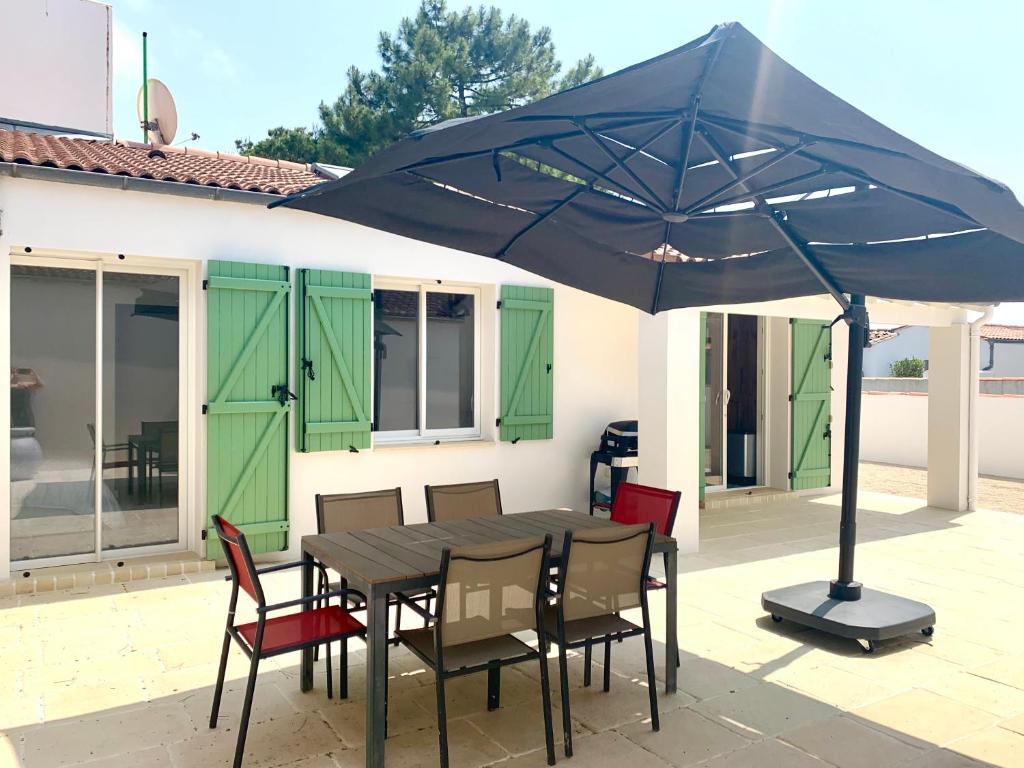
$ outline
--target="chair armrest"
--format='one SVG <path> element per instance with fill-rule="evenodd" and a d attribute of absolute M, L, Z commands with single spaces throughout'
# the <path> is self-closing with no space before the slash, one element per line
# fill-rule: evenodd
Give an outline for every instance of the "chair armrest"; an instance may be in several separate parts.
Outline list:
<path fill-rule="evenodd" d="M 422 618 L 428 621 L 437 621 L 439 617 L 431 613 L 412 598 L 400 592 L 396 592 L 395 595 L 397 600 L 402 604 L 408 607 L 416 613 Z"/>
<path fill-rule="evenodd" d="M 256 574 L 261 575 L 306 565 L 308 561 L 294 561 L 292 562 L 273 564 L 256 569 Z M 320 565 L 314 561 L 311 564 L 315 567 Z"/>
<path fill-rule="evenodd" d="M 287 608 L 310 604 L 324 601 L 336 597 L 340 598 L 357 591 L 350 589 L 341 589 L 328 592 L 325 592 L 257 608 L 257 613 L 266 613 Z"/>

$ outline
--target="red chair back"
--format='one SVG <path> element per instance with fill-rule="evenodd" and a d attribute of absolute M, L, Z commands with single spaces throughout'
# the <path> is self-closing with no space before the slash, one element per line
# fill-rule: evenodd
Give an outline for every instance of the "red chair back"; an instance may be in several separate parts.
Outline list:
<path fill-rule="evenodd" d="M 611 509 L 610 519 L 615 522 L 628 525 L 646 523 L 654 523 L 656 532 L 670 537 L 672 531 L 681 496 L 680 492 L 661 489 L 632 483 L 623 482 L 619 484 Z"/>
<path fill-rule="evenodd" d="M 263 592 L 256 571 L 244 534 L 236 527 L 219 515 L 215 515 L 213 519 L 214 525 L 223 548 L 227 556 L 229 567 L 235 582 L 260 605 L 264 604 Z"/>

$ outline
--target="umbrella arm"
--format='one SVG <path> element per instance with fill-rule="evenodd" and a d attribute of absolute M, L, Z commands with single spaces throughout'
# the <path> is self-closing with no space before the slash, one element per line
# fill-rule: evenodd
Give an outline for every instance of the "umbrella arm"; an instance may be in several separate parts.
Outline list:
<path fill-rule="evenodd" d="M 829 597 L 839 600 L 859 600 L 861 596 L 861 584 L 854 580 L 854 558 L 856 542 L 856 526 L 861 414 L 862 406 L 862 384 L 864 351 L 869 323 L 864 296 L 852 295 L 849 308 L 843 313 L 843 319 L 849 324 L 849 333 L 845 425 L 844 458 L 840 531 L 840 549 L 838 578 L 830 582 Z"/>

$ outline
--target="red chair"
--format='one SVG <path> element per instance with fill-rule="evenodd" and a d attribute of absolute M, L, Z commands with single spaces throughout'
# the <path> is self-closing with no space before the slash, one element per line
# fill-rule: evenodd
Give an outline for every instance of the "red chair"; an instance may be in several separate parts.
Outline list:
<path fill-rule="evenodd" d="M 259 662 L 261 659 L 326 644 L 327 689 L 329 698 L 333 698 L 330 643 L 337 640 L 345 644 L 350 637 L 358 636 L 365 637 L 366 627 L 340 605 L 330 605 L 330 599 L 336 597 L 343 601 L 352 590 L 340 589 L 267 606 L 260 579 L 265 574 L 308 565 L 302 561 L 256 568 L 243 533 L 222 517 L 214 516 L 213 521 L 231 572 L 232 587 L 225 633 L 209 725 L 216 728 L 229 650 L 232 638 L 251 660 L 233 766 L 241 768 Z M 235 626 L 235 614 L 240 587 L 257 603 L 257 621 Z M 302 605 L 305 610 L 268 618 L 268 613 Z M 347 679 L 346 654 L 342 654 L 342 681 Z M 343 683 L 342 698 L 347 693 Z"/>

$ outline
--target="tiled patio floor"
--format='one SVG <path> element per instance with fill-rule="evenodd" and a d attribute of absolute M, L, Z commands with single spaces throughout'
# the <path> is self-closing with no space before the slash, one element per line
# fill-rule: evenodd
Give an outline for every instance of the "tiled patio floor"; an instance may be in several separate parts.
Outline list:
<path fill-rule="evenodd" d="M 922 508 L 913 500 L 867 494 L 862 502 L 858 574 L 870 585 L 931 602 L 940 617 L 933 639 L 917 636 L 865 656 L 856 645 L 768 620 L 757 605 L 761 590 L 833 575 L 838 497 L 826 496 L 767 506 L 727 509 L 705 514 L 701 555 L 682 557 L 680 623 L 683 654 L 679 695 L 661 696 L 662 731 L 650 732 L 642 683 L 642 644 L 634 640 L 614 647 L 612 692 L 581 688 L 581 662 L 574 658 L 571 678 L 576 756 L 566 765 L 735 768 L 836 766 L 858 768 L 1024 765 L 1024 516 L 989 511 L 963 516 Z M 241 652 L 234 652 L 219 730 L 206 726 L 228 588 L 217 573 L 170 578 L 0 600 L 0 766 L 168 766 L 205 768 L 226 765 L 233 749 L 244 666 Z M 362 651 L 354 654 L 351 701 L 327 701 L 321 675 L 313 693 L 299 694 L 295 656 L 267 662 L 257 692 L 246 765 L 308 767 L 363 766 Z M 486 712 L 484 676 L 461 679 L 450 691 L 452 767 L 500 764 L 514 768 L 544 766 L 536 674 L 530 666 L 505 671 L 502 710 Z M 435 708 L 431 679 L 407 653 L 394 655 L 388 766 L 436 766 Z M 275 578 L 272 597 L 294 594 L 298 579 L 294 575 Z M 656 638 L 662 637 L 662 597 L 653 596 Z"/>

